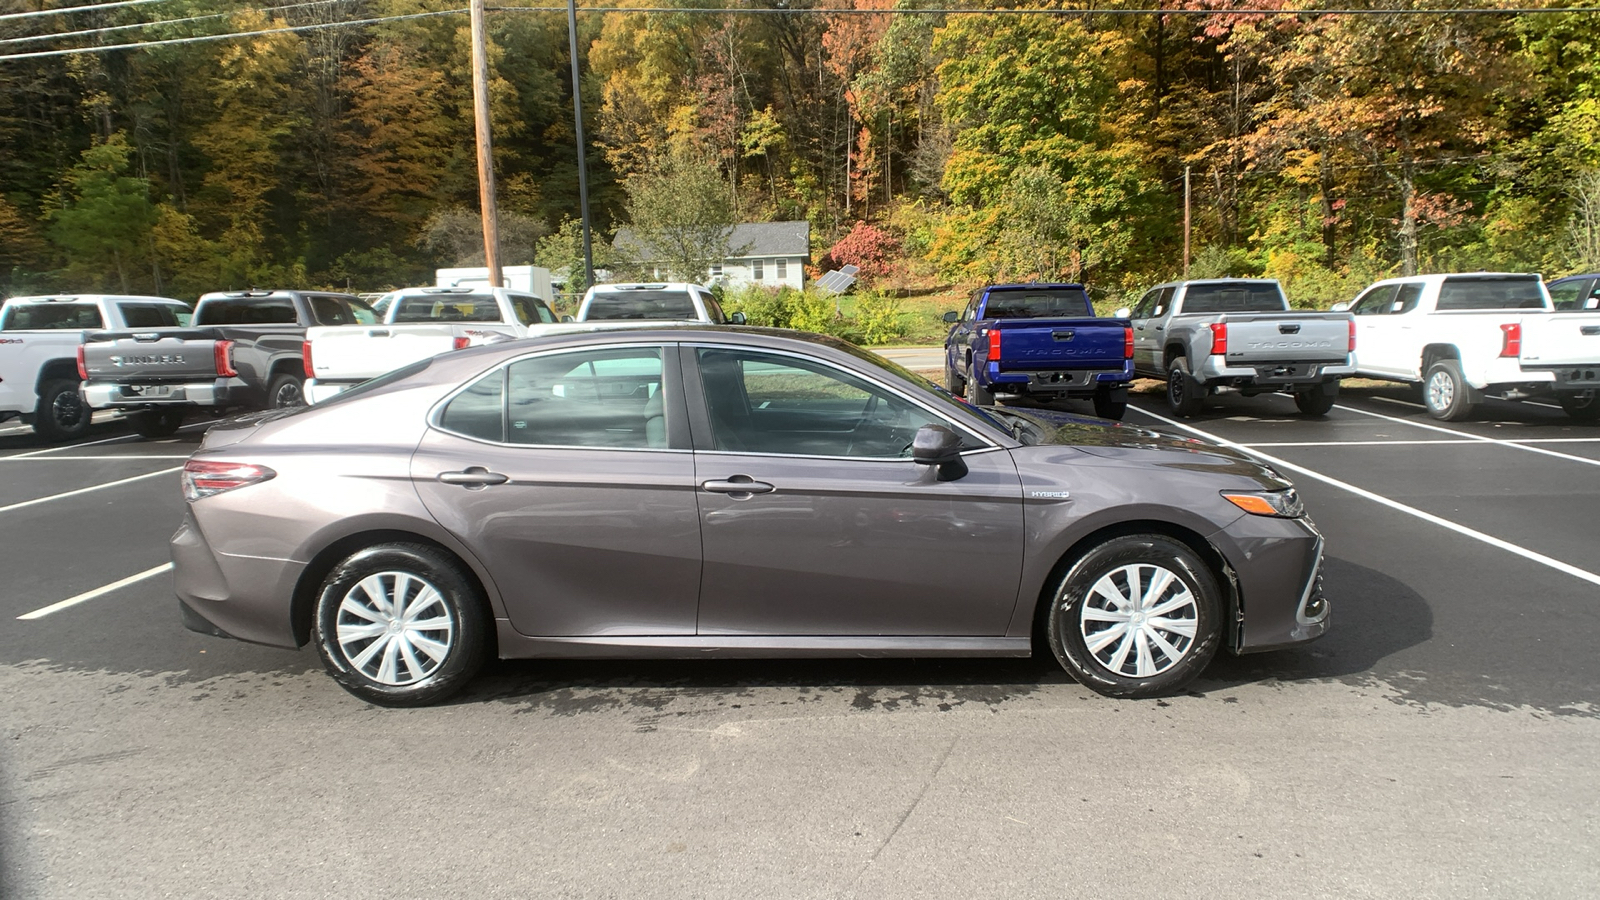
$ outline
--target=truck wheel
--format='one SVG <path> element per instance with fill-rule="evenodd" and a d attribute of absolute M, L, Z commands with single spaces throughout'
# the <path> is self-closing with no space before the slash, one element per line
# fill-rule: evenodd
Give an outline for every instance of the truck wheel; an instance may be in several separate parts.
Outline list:
<path fill-rule="evenodd" d="M 1558 402 L 1569 417 L 1576 421 L 1589 422 L 1600 420 L 1600 391 L 1591 389 L 1577 392 L 1565 392 L 1558 394 Z"/>
<path fill-rule="evenodd" d="M 1127 406 L 1126 392 L 1118 392 L 1114 395 L 1111 390 L 1104 387 L 1097 387 L 1093 399 L 1093 406 L 1097 417 L 1118 421 L 1124 417 Z M 1115 395 L 1121 399 L 1113 399 Z"/>
<path fill-rule="evenodd" d="M 994 406 L 994 394 L 981 386 L 974 375 L 966 379 L 964 395 L 969 405 L 980 406 Z"/>
<path fill-rule="evenodd" d="M 82 436 L 87 432 L 91 423 L 92 412 L 83 399 L 76 381 L 65 379 L 56 379 L 44 383 L 41 388 L 33 420 L 33 430 L 42 438 L 52 441 L 66 441 Z"/>
<path fill-rule="evenodd" d="M 1190 375 L 1188 361 L 1180 357 L 1173 361 L 1168 370 L 1167 387 L 1167 399 L 1170 411 L 1180 417 L 1191 417 L 1201 412 L 1205 399 L 1204 388 Z"/>
<path fill-rule="evenodd" d="M 956 396 L 964 396 L 966 381 L 958 374 L 956 369 L 948 365 L 947 362 L 945 372 L 946 386 L 951 393 Z"/>
<path fill-rule="evenodd" d="M 1295 391 L 1294 396 L 1296 406 L 1303 415 L 1316 417 L 1325 416 L 1332 408 L 1337 398 L 1340 383 L 1335 382 L 1316 385 L 1309 388 Z"/>
<path fill-rule="evenodd" d="M 1472 409 L 1472 401 L 1457 360 L 1447 358 L 1436 361 L 1429 369 L 1424 382 L 1424 403 L 1430 416 L 1441 420 L 1450 421 L 1465 418 Z"/>
<path fill-rule="evenodd" d="M 269 386 L 268 395 L 269 406 L 274 409 L 304 406 L 303 378 L 285 372 L 274 378 Z"/>
<path fill-rule="evenodd" d="M 186 413 L 181 409 L 162 409 L 139 412 L 129 417 L 133 428 L 141 436 L 147 438 L 158 438 L 170 436 L 177 431 L 182 424 Z"/>
<path fill-rule="evenodd" d="M 1070 568 L 1055 590 L 1046 622 L 1048 642 L 1059 663 L 1080 683 L 1103 695 L 1124 698 L 1147 698 L 1177 691 L 1197 677 L 1211 660 L 1220 642 L 1222 615 L 1221 591 L 1214 574 L 1189 546 L 1160 533 L 1116 536 L 1092 548 Z"/>

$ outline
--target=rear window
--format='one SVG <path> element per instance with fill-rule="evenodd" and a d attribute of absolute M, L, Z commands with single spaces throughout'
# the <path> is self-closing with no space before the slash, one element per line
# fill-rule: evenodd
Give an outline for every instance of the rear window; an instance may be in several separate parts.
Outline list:
<path fill-rule="evenodd" d="M 595 293 L 585 316 L 586 320 L 607 320 L 626 319 L 645 320 L 668 319 L 697 319 L 692 296 L 686 291 L 642 291 Z"/>
<path fill-rule="evenodd" d="M 1544 309 L 1546 304 L 1540 281 L 1534 277 L 1446 279 L 1441 286 L 1437 311 L 1458 311 L 1516 309 Z"/>
<path fill-rule="evenodd" d="M 61 330 L 96 329 L 104 327 L 100 312 L 96 304 L 80 303 L 29 303 L 12 306 L 5 311 L 4 321 L 0 323 L 0 330 Z"/>
<path fill-rule="evenodd" d="M 1010 318 L 1044 318 L 1088 317 L 1093 315 L 1087 294 L 1081 289 L 1050 289 L 1046 290 L 1006 290 L 989 292 L 985 318 L 1001 319 Z"/>
<path fill-rule="evenodd" d="M 176 306 L 161 304 L 137 304 L 125 303 L 118 306 L 119 312 L 126 327 L 133 329 L 177 327 L 182 324 L 178 314 L 186 311 Z"/>
<path fill-rule="evenodd" d="M 1265 312 L 1282 311 L 1288 308 L 1279 288 L 1275 283 L 1212 283 L 1188 285 L 1183 302 L 1183 313 Z"/>
<path fill-rule="evenodd" d="M 285 298 L 225 298 L 203 300 L 197 309 L 194 324 L 198 326 L 296 324 L 298 317 L 292 300 Z"/>
<path fill-rule="evenodd" d="M 494 297 L 486 294 L 437 294 L 402 297 L 399 301 L 391 322 L 400 323 L 451 321 L 478 322 L 502 322 L 501 313 Z"/>

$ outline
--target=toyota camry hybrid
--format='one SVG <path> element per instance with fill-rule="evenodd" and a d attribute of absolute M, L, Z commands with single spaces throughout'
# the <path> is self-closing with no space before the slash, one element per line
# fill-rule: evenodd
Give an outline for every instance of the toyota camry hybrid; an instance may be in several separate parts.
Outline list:
<path fill-rule="evenodd" d="M 1085 686 L 1114 697 L 1147 697 L 1176 691 L 1199 675 L 1220 646 L 1235 654 L 1283 647 L 1321 636 L 1330 610 L 1321 588 L 1322 539 L 1289 481 L 1243 453 L 1201 441 L 1046 411 L 970 407 L 924 379 L 838 340 L 793 332 L 696 326 L 663 330 L 562 334 L 450 352 L 382 376 L 318 406 L 256 414 L 214 427 L 183 470 L 187 516 L 171 542 L 183 622 L 195 631 L 290 648 L 312 643 L 336 682 L 373 704 L 433 703 L 460 689 L 492 654 L 505 658 L 1029 656 L 1037 642 Z"/>

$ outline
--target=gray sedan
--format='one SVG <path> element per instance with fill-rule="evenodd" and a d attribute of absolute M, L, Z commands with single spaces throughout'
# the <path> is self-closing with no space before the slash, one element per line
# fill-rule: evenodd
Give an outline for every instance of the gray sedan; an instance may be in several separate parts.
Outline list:
<path fill-rule="evenodd" d="M 1220 646 L 1239 654 L 1318 638 L 1327 628 L 1328 605 L 1319 587 L 1323 542 L 1288 481 L 1239 452 L 1195 440 L 1060 414 L 971 408 L 920 377 L 840 341 L 795 332 L 689 327 L 551 336 L 448 353 L 383 376 L 317 406 L 259 414 L 214 427 L 183 471 L 187 516 L 171 542 L 184 624 L 200 632 L 291 648 L 313 643 L 332 676 L 349 691 L 379 705 L 434 703 L 461 688 L 488 658 L 1029 656 L 1038 640 L 1085 686 L 1113 697 L 1147 697 L 1179 690 L 1201 672 Z"/>

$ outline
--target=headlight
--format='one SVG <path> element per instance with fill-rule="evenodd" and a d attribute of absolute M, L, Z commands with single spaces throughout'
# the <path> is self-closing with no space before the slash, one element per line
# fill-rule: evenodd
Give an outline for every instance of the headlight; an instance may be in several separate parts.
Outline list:
<path fill-rule="evenodd" d="M 1292 487 L 1278 491 L 1240 492 L 1222 492 L 1221 496 L 1245 512 L 1256 515 L 1290 518 L 1298 518 L 1305 515 L 1304 506 L 1296 490 Z"/>

